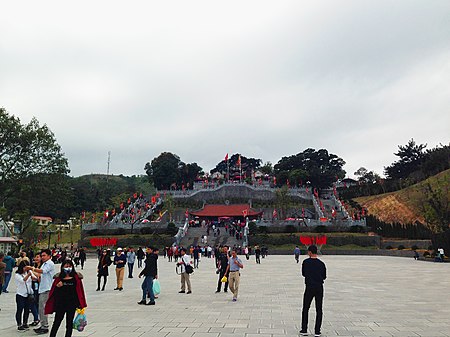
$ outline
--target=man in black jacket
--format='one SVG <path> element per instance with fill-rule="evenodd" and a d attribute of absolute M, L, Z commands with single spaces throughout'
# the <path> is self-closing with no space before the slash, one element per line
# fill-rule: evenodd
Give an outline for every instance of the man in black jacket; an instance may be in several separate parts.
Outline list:
<path fill-rule="evenodd" d="M 308 336 L 307 325 L 308 327 L 308 312 L 313 298 L 315 298 L 316 315 L 315 326 L 315 337 L 321 337 L 321 329 L 323 313 L 322 309 L 323 299 L 323 284 L 326 277 L 326 266 L 322 261 L 318 259 L 317 252 L 317 246 L 311 245 L 308 249 L 309 258 L 304 260 L 302 264 L 302 274 L 305 278 L 305 285 L 306 285 L 303 299 L 302 320 L 302 325 L 300 333 L 301 336 Z"/>
<path fill-rule="evenodd" d="M 155 305 L 155 296 L 153 290 L 153 280 L 158 278 L 157 262 L 158 256 L 157 254 L 158 250 L 154 248 L 150 247 L 147 250 L 147 257 L 145 261 L 145 265 L 144 269 L 140 272 L 139 277 L 145 276 L 144 280 L 142 284 L 142 291 L 143 289 L 142 300 L 137 304 L 146 305 Z M 147 304 L 146 300 L 147 294 L 150 296 L 150 300 Z"/>

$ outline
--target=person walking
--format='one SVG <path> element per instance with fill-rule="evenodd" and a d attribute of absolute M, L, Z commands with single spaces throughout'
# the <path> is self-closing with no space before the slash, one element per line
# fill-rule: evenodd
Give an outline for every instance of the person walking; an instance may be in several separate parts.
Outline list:
<path fill-rule="evenodd" d="M 45 307 L 45 313 L 50 314 L 55 313 L 55 317 L 49 337 L 56 337 L 57 332 L 65 315 L 66 323 L 66 330 L 65 337 L 72 337 L 74 316 L 77 308 L 83 309 L 83 308 L 87 307 L 84 290 L 82 282 L 83 276 L 80 274 L 76 273 L 74 264 L 71 260 L 67 260 L 62 263 L 60 273 L 56 277 L 52 285 Z"/>
<path fill-rule="evenodd" d="M 141 301 L 137 303 L 143 305 L 154 305 L 156 304 L 155 300 L 155 296 L 153 290 L 153 281 L 158 278 L 158 274 L 157 263 L 158 256 L 154 252 L 154 248 L 149 247 L 147 251 L 148 253 L 147 257 L 145 261 L 145 265 L 144 269 L 140 272 L 139 277 L 140 278 L 144 275 L 144 279 L 142 284 L 142 288 L 143 292 Z M 147 303 L 146 301 L 147 295 L 151 300 Z"/>
<path fill-rule="evenodd" d="M 55 273 L 55 266 L 52 260 L 52 252 L 48 249 L 44 249 L 41 253 L 41 258 L 42 264 L 40 268 L 28 266 L 24 267 L 25 271 L 31 270 L 36 275 L 40 276 L 39 293 L 39 301 L 38 303 L 40 323 L 40 327 L 33 330 L 38 334 L 47 334 L 49 331 L 48 316 L 44 313 L 44 309 L 49 296 L 50 291 Z"/>
<path fill-rule="evenodd" d="M 128 278 L 133 278 L 133 269 L 136 258 L 136 254 L 133 249 L 134 248 L 130 247 L 127 253 L 127 264 L 129 273 L 128 274 Z"/>
<path fill-rule="evenodd" d="M 12 275 L 13 269 L 15 266 L 15 260 L 12 256 L 12 252 L 8 252 L 6 258 L 5 256 L 3 261 L 6 265 L 5 272 L 5 278 L 4 283 L 0 292 L 8 293 L 7 289 Z"/>
<path fill-rule="evenodd" d="M 299 263 L 299 257 L 301 252 L 298 246 L 296 246 L 294 250 L 294 256 L 297 263 Z"/>
<path fill-rule="evenodd" d="M 16 314 L 15 316 L 17 325 L 19 333 L 29 329 L 28 323 L 28 319 L 30 310 L 30 304 L 29 297 L 33 296 L 32 289 L 32 279 L 31 277 L 32 273 L 30 270 L 26 271 L 23 269 L 27 266 L 29 266 L 29 262 L 27 260 L 23 260 L 19 265 L 16 271 L 15 276 L 15 281 L 17 289 L 16 294 Z"/>
<path fill-rule="evenodd" d="M 2 292 L 1 290 L 4 282 L 4 273 L 6 266 L 6 265 L 3 261 L 4 257 L 4 253 L 0 251 L 0 296 Z M 1 312 L 1 307 L 0 310 Z"/>
<path fill-rule="evenodd" d="M 317 257 L 317 246 L 311 245 L 308 249 L 308 254 L 309 258 L 305 259 L 302 264 L 302 274 L 305 279 L 305 290 L 303 299 L 302 320 L 300 335 L 303 336 L 308 336 L 308 315 L 310 306 L 313 299 L 315 299 L 316 314 L 315 327 L 315 337 L 321 337 L 321 329 L 323 313 L 322 307 L 323 303 L 323 284 L 326 277 L 326 265 Z"/>
<path fill-rule="evenodd" d="M 235 302 L 237 301 L 239 287 L 240 281 L 240 269 L 244 268 L 243 264 L 241 260 L 237 255 L 236 249 L 233 248 L 231 255 L 228 262 L 227 273 L 229 272 L 229 276 L 228 280 L 230 289 L 233 294 L 233 298 L 232 301 Z"/>
<path fill-rule="evenodd" d="M 96 291 L 100 291 L 101 277 L 102 279 L 103 277 L 103 285 L 101 289 L 102 292 L 103 290 L 104 292 L 107 281 L 107 277 L 109 276 L 109 267 L 112 263 L 111 259 L 107 251 L 108 250 L 103 250 L 97 267 L 97 287 Z"/>
<path fill-rule="evenodd" d="M 124 270 L 126 262 L 126 257 L 124 253 L 123 254 L 123 249 L 119 247 L 116 254 L 114 258 L 114 264 L 116 267 L 116 273 L 117 285 L 115 289 L 113 290 L 117 290 L 121 291 L 123 290 L 123 286 Z"/>
<path fill-rule="evenodd" d="M 138 262 L 138 268 L 142 268 L 142 263 L 144 259 L 145 255 L 144 251 L 143 251 L 142 247 L 139 247 L 137 252 L 136 255 Z"/>
<path fill-rule="evenodd" d="M 85 261 L 87 260 L 86 252 L 85 252 L 84 248 L 81 248 L 79 254 L 79 259 L 81 266 L 82 271 L 84 268 Z M 62 262 L 64 261 L 63 259 Z"/>
<path fill-rule="evenodd" d="M 262 263 L 260 261 L 261 250 L 259 246 L 255 246 L 255 253 L 256 263 L 258 264 Z"/>
<path fill-rule="evenodd" d="M 194 268 L 198 268 L 200 256 L 200 253 L 201 251 L 199 246 L 195 246 L 193 249 L 192 254 L 194 261 Z"/>
<path fill-rule="evenodd" d="M 181 254 L 180 262 L 177 262 L 177 266 L 181 266 L 181 289 L 178 293 L 186 293 L 186 284 L 187 286 L 187 294 L 191 294 L 192 293 L 191 289 L 190 274 L 186 272 L 186 267 L 187 265 L 191 266 L 192 262 L 190 256 L 186 254 L 186 248 L 181 248 L 180 252 Z"/>
<path fill-rule="evenodd" d="M 228 248 L 229 247 L 225 246 L 222 249 L 222 251 L 219 256 L 217 265 L 217 269 L 219 272 L 219 276 L 217 288 L 216 293 L 218 293 L 221 291 L 222 283 L 222 279 L 225 275 L 228 279 L 229 275 L 227 274 L 228 264 Z M 228 286 L 228 280 L 224 283 L 224 292 L 227 292 Z"/>

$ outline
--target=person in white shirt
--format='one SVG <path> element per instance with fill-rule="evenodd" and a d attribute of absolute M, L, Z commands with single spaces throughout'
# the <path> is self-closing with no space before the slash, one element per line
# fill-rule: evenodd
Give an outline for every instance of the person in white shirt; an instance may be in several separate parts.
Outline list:
<path fill-rule="evenodd" d="M 18 331 L 25 331 L 29 329 L 28 322 L 29 313 L 30 309 L 30 302 L 28 298 L 29 296 L 33 296 L 32 285 L 32 273 L 30 270 L 26 271 L 23 269 L 27 266 L 29 266 L 29 262 L 26 260 L 22 260 L 19 265 L 15 274 L 15 282 L 17 287 L 16 296 L 16 316 L 15 314 L 16 322 L 18 327 Z"/>
<path fill-rule="evenodd" d="M 38 334 L 47 334 L 49 331 L 48 316 L 44 314 L 45 305 L 48 299 L 49 292 L 51 288 L 53 282 L 53 278 L 55 274 L 55 268 L 54 264 L 51 259 L 52 255 L 50 249 L 44 249 L 41 253 L 42 266 L 38 268 L 27 266 L 25 268 L 26 271 L 30 270 L 34 273 L 40 275 L 39 294 L 39 307 L 40 327 L 33 330 Z"/>
<path fill-rule="evenodd" d="M 191 294 L 191 289 L 190 276 L 191 275 L 186 272 L 186 265 L 191 265 L 192 263 L 190 256 L 186 254 L 186 249 L 182 247 L 181 252 L 181 261 L 176 264 L 181 267 L 181 291 L 178 292 L 181 293 L 186 293 L 186 283 L 187 285 L 187 294 Z"/>

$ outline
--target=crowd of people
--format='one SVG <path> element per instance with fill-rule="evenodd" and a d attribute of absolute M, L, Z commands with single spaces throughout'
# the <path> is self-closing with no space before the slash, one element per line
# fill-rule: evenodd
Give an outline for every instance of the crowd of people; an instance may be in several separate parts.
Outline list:
<path fill-rule="evenodd" d="M 5 260 L 4 253 L 0 253 L 0 285 L 2 285 L 2 292 L 8 293 L 9 282 L 13 273 L 16 286 L 16 313 L 15 318 L 18 332 L 28 331 L 31 326 L 36 334 L 47 334 L 51 337 L 55 337 L 64 318 L 66 319 L 66 337 L 70 337 L 72 333 L 75 314 L 77 308 L 81 309 L 87 307 L 81 274 L 76 272 L 74 263 L 64 251 L 60 254 L 47 248 L 36 254 L 31 250 L 21 251 L 16 260 L 9 251 Z M 55 317 L 51 329 L 50 329 L 47 315 L 55 313 Z M 57 274 L 54 260 L 61 264 L 59 272 Z M 29 313 L 33 314 L 33 321 L 29 323 Z M 9 272 L 5 273 L 7 267 Z M 8 262 L 8 266 L 3 261 Z"/>
<path fill-rule="evenodd" d="M 76 310 L 87 307 L 82 274 L 75 271 L 78 263 L 83 267 L 86 260 L 86 254 L 83 248 L 74 250 L 70 255 L 63 251 L 59 252 L 46 249 L 35 255 L 29 251 L 21 251 L 17 259 L 13 259 L 10 252 L 5 256 L 0 252 L 0 285 L 3 292 L 8 292 L 7 288 L 15 266 L 17 267 L 14 276 L 16 287 L 16 314 L 17 331 L 27 331 L 32 326 L 36 334 L 46 334 L 50 333 L 50 337 L 55 337 L 65 317 L 66 337 L 72 336 L 73 324 Z M 238 300 L 241 271 L 245 266 L 237 254 L 244 254 L 248 260 L 250 253 L 249 247 L 207 246 L 192 246 L 188 248 L 180 246 L 165 247 L 162 254 L 169 263 L 174 262 L 180 278 L 180 294 L 192 294 L 193 290 L 190 277 L 195 268 L 199 268 L 200 256 L 214 260 L 216 273 L 218 277 L 216 293 L 230 290 L 233 303 Z M 113 290 L 122 291 L 125 273 L 128 269 L 128 278 L 133 278 L 134 266 L 136 259 L 138 263 L 139 279 L 143 278 L 141 286 L 142 292 L 138 305 L 155 305 L 158 293 L 155 289 L 158 279 L 158 264 L 159 252 L 158 248 L 149 246 L 144 248 L 140 247 L 135 251 L 133 247 L 97 250 L 97 291 L 105 291 L 110 267 L 115 266 L 116 286 Z M 303 303 L 301 335 L 307 335 L 308 313 L 312 300 L 316 300 L 316 310 L 315 335 L 320 336 L 322 316 L 323 282 L 326 278 L 326 267 L 317 257 L 317 246 L 309 246 L 308 251 L 309 259 L 303 260 L 302 271 L 306 285 Z M 266 253 L 258 246 L 254 247 L 256 265 L 260 263 L 260 257 Z M 300 251 L 298 245 L 294 251 L 295 261 L 299 262 Z M 48 315 L 55 314 L 52 326 L 49 326 Z M 61 265 L 57 274 L 54 256 Z M 33 317 L 29 323 L 30 312 Z"/>

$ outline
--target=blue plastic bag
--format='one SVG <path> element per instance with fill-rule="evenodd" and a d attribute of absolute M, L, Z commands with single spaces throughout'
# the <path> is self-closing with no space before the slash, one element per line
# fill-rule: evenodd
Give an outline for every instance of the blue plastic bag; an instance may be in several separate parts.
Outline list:
<path fill-rule="evenodd" d="M 160 283 L 158 279 L 154 279 L 156 280 L 153 280 L 153 291 L 154 295 L 159 295 L 161 290 L 160 285 Z"/>
<path fill-rule="evenodd" d="M 82 309 L 76 309 L 76 312 L 77 314 L 73 322 L 73 329 L 78 330 L 76 331 L 82 332 L 87 324 L 87 321 L 85 313 L 84 314 L 85 310 L 84 308 Z"/>

